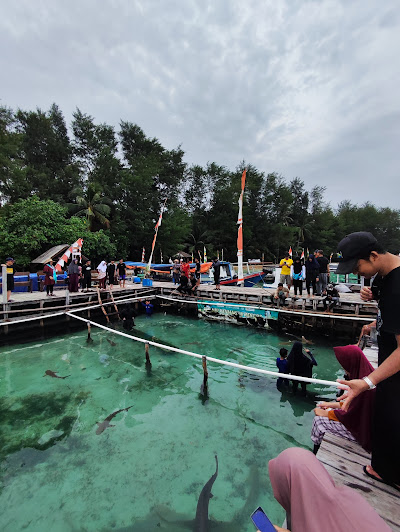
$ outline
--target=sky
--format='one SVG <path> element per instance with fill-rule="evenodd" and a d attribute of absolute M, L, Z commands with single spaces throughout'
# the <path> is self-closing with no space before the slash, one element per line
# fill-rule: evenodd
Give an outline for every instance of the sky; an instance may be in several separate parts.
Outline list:
<path fill-rule="evenodd" d="M 317 185 L 326 187 L 325 200 L 335 207 L 344 199 L 359 205 L 368 201 L 382 207 L 399 208 L 400 86 L 400 3 L 396 0 L 246 0 L 46 0 L 0 0 L 0 104 L 13 108 L 47 110 L 54 101 L 59 106 L 70 124 L 75 108 L 94 117 L 96 121 L 118 126 L 120 119 L 138 124 L 148 137 L 157 137 L 167 150 L 182 145 L 187 163 L 203 165 L 213 161 L 233 170 L 244 160 L 266 173 L 277 172 L 289 180 L 299 176 L 308 190 Z"/>

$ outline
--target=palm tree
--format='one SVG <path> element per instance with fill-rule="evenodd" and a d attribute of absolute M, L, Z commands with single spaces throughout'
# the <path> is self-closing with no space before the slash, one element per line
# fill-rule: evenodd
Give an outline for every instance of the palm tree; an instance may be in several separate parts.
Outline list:
<path fill-rule="evenodd" d="M 94 227 L 96 222 L 102 226 L 109 228 L 110 224 L 109 218 L 111 210 L 111 200 L 103 195 L 99 189 L 99 187 L 93 184 L 89 184 L 85 192 L 82 188 L 76 189 L 71 193 L 75 196 L 76 203 L 72 205 L 74 211 L 76 209 L 75 216 L 85 216 L 89 230 L 94 232 Z"/>

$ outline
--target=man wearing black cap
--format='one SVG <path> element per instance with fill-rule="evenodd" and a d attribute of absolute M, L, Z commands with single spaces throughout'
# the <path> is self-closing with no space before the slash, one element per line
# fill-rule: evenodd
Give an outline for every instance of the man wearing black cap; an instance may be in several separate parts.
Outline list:
<path fill-rule="evenodd" d="M 338 245 L 341 256 L 337 271 L 340 274 L 354 273 L 370 278 L 376 275 L 371 288 L 365 286 L 360 293 L 361 297 L 365 302 L 376 298 L 379 307 L 377 320 L 363 327 L 363 334 L 369 334 L 372 327 L 377 326 L 379 353 L 378 360 L 380 366 L 364 379 L 338 382 L 349 385 L 350 389 L 347 393 L 344 408 L 347 409 L 352 399 L 360 394 L 376 387 L 376 397 L 372 433 L 372 457 L 371 466 L 364 466 L 365 473 L 372 478 L 400 489 L 400 330 L 400 257 L 387 252 L 380 246 L 374 236 L 368 232 L 356 232 L 345 237 Z"/>

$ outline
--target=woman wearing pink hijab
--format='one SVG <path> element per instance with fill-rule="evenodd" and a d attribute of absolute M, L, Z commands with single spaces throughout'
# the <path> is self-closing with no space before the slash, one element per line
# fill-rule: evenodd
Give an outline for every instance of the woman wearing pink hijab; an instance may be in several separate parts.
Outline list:
<path fill-rule="evenodd" d="M 354 490 L 344 486 L 336 486 L 329 474 L 313 453 L 302 448 L 289 448 L 284 451 L 276 458 L 269 462 L 269 473 L 275 499 L 285 510 L 290 521 L 291 532 L 349 532 L 355 530 L 366 532 L 391 532 L 390 528 L 361 495 Z"/>
<path fill-rule="evenodd" d="M 355 398 L 347 411 L 343 410 L 339 402 L 321 402 L 314 410 L 315 416 L 312 427 L 311 438 L 314 444 L 314 453 L 316 453 L 326 432 L 330 432 L 346 439 L 353 441 L 357 441 L 367 452 L 371 452 L 371 441 L 373 408 L 375 400 L 375 389 L 369 393 L 361 395 Z M 346 372 L 350 379 L 361 379 L 369 375 L 374 369 L 360 348 L 354 345 L 333 348 L 338 361 Z"/>

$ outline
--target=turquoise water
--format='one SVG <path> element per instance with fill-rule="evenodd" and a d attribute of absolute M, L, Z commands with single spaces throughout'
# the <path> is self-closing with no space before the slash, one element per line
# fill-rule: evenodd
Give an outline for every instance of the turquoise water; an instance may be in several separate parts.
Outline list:
<path fill-rule="evenodd" d="M 281 524 L 285 514 L 273 497 L 268 475 L 268 461 L 289 446 L 311 447 L 310 432 L 315 401 L 322 397 L 334 398 L 334 389 L 309 385 L 309 398 L 278 392 L 275 378 L 258 376 L 209 362 L 209 397 L 206 401 L 199 392 L 202 381 L 201 360 L 150 347 L 152 373 L 145 369 L 143 344 L 92 328 L 93 343 L 87 343 L 85 332 L 34 343 L 0 348 L 0 414 L 2 422 L 0 437 L 0 530 L 5 531 L 26 531 L 192 530 L 198 498 L 204 485 L 215 471 L 214 454 L 218 454 L 219 472 L 212 489 L 214 495 L 209 504 L 210 519 L 219 523 L 212 530 L 254 531 L 249 515 L 258 505 L 262 506 L 273 522 Z M 279 348 L 291 339 L 268 331 L 155 313 L 150 319 L 140 315 L 133 333 L 201 354 L 273 370 Z M 316 343 L 314 352 L 319 363 L 313 376 L 333 380 L 342 373 L 329 345 Z M 104 432 L 96 434 L 97 424 L 113 412 L 131 406 L 129 410 L 118 413 Z M 43 377 L 48 369 L 67 379 Z"/>

